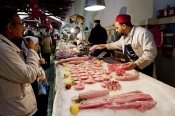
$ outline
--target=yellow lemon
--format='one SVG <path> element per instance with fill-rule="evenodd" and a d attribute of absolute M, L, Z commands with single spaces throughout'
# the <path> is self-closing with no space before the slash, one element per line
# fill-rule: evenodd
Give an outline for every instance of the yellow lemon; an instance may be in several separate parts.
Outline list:
<path fill-rule="evenodd" d="M 65 67 L 68 65 L 66 63 L 62 63 L 62 66 Z"/>
<path fill-rule="evenodd" d="M 78 114 L 79 110 L 79 108 L 77 104 L 74 104 L 70 106 L 70 112 L 75 115 Z"/>
<path fill-rule="evenodd" d="M 99 61 L 95 62 L 99 65 L 102 63 Z"/>
<path fill-rule="evenodd" d="M 65 72 L 64 77 L 67 78 L 71 75 L 70 74 L 69 72 Z"/>

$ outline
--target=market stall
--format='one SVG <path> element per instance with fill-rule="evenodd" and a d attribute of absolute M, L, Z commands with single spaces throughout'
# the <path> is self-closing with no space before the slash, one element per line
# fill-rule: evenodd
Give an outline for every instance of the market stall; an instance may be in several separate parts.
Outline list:
<path fill-rule="evenodd" d="M 175 97 L 174 99 L 175 93 L 175 89 L 155 79 L 141 73 L 139 73 L 139 78 L 135 80 L 129 81 L 119 81 L 120 85 L 121 85 L 121 89 L 117 90 L 111 90 L 108 95 L 102 97 L 107 97 L 116 96 L 120 94 L 137 90 L 141 91 L 146 94 L 149 94 L 157 104 L 151 109 L 147 110 L 144 112 L 138 111 L 140 110 L 129 108 L 131 109 L 105 109 L 101 108 L 89 109 L 80 109 L 79 114 L 78 112 L 77 116 L 90 116 L 88 115 L 95 116 L 112 116 L 116 115 L 121 116 L 167 116 L 174 116 L 175 114 Z M 75 90 L 74 86 L 67 90 L 65 87 L 65 82 L 69 80 L 70 80 L 71 77 L 67 78 L 64 78 L 64 74 L 70 69 L 66 68 L 70 66 L 57 65 L 56 70 L 56 82 L 55 86 L 56 94 L 53 107 L 53 112 L 52 116 L 70 116 L 74 115 L 70 113 L 70 106 L 75 103 L 71 100 L 73 96 L 76 96 L 80 94 L 78 93 L 85 92 L 91 90 L 103 90 L 102 83 L 98 82 L 91 84 L 85 84 L 85 88 L 82 90 Z M 103 65 L 102 63 L 104 69 L 107 69 L 107 63 L 103 62 Z M 86 63 L 83 65 L 88 65 L 86 60 Z M 130 71 L 132 72 L 133 71 L 134 73 L 134 70 Z"/>

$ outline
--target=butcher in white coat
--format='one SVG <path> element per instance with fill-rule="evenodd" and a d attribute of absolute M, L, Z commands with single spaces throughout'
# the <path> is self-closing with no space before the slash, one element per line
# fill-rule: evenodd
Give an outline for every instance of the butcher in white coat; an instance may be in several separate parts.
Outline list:
<path fill-rule="evenodd" d="M 123 50 L 123 53 L 125 57 L 126 64 L 124 65 L 124 69 L 127 70 L 135 69 L 141 72 L 150 76 L 152 76 L 153 72 L 153 62 L 157 54 L 157 49 L 153 39 L 153 37 L 150 31 L 144 28 L 140 27 L 133 26 L 131 22 L 131 18 L 129 15 L 123 14 L 117 15 L 115 25 L 116 31 L 122 35 L 120 39 L 117 41 L 113 43 L 107 44 L 101 44 L 97 47 L 102 49 L 106 48 L 109 50 L 114 50 L 119 49 Z"/>

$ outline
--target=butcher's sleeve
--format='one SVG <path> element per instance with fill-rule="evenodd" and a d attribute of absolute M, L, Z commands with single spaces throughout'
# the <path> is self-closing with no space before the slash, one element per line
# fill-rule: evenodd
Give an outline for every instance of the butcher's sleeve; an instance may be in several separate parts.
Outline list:
<path fill-rule="evenodd" d="M 117 41 L 113 43 L 107 44 L 106 43 L 106 48 L 109 50 L 114 50 L 118 49 L 122 50 L 122 45 L 123 39 L 122 41 L 123 38 L 122 37 Z"/>
<path fill-rule="evenodd" d="M 140 34 L 139 38 L 140 42 L 139 42 L 142 48 L 143 52 L 143 53 L 135 62 L 141 70 L 142 69 L 143 69 L 149 65 L 153 62 L 157 54 L 157 48 L 153 39 L 153 37 L 151 33 L 149 32 L 145 32 L 141 34 Z"/>
<path fill-rule="evenodd" d="M 0 78 L 3 78 L 9 81 L 16 83 L 31 83 L 35 81 L 37 76 L 38 70 L 38 61 L 37 54 L 34 50 L 30 49 L 29 48 L 26 60 L 26 64 L 19 55 L 9 46 L 2 46 L 7 48 L 3 49 L 1 49 L 0 54 L 0 65 L 1 63 L 0 70 Z"/>

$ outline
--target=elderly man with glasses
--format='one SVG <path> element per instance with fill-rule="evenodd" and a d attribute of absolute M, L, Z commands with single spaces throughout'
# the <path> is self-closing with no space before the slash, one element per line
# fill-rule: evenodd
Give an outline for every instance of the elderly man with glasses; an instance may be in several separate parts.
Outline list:
<path fill-rule="evenodd" d="M 38 68 L 38 63 L 37 54 L 34 50 L 34 44 L 29 37 L 27 40 L 22 37 L 23 32 L 24 33 L 25 29 L 22 24 L 22 22 L 20 18 L 17 14 L 17 13 L 11 10 L 1 10 L 0 13 L 2 17 L 0 19 L 0 116 L 30 116 L 34 114 L 36 112 L 37 108 L 36 101 L 31 85 L 31 83 L 35 81 L 37 76 Z M 27 54 L 26 63 L 24 60 L 23 54 L 21 50 L 13 43 L 22 39 L 23 39 L 27 48 L 29 49 Z"/>

